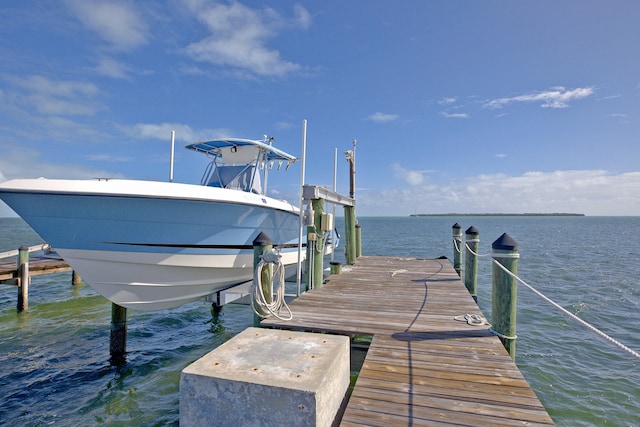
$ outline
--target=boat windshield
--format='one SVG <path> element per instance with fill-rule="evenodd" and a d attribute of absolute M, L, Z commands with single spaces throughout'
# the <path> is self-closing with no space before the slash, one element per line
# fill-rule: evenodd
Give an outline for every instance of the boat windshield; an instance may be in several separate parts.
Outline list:
<path fill-rule="evenodd" d="M 257 173 L 255 165 L 217 165 L 212 168 L 206 179 L 205 185 L 210 186 L 237 190 L 262 194 L 262 190 L 260 180 L 260 174 Z"/>
<path fill-rule="evenodd" d="M 272 138 L 266 138 L 262 141 L 232 138 L 224 138 L 208 141 L 204 141 L 187 145 L 185 148 L 206 154 L 213 159 L 207 167 L 202 179 L 202 185 L 262 194 L 266 192 L 268 172 L 276 162 L 278 169 L 285 163 L 287 168 L 296 161 L 296 157 L 277 149 L 271 145 Z"/>

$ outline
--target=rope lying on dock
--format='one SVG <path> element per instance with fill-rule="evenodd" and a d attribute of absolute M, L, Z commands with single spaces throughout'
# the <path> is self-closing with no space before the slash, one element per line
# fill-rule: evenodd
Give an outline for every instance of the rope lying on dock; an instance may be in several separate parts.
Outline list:
<path fill-rule="evenodd" d="M 254 312 L 260 317 L 265 318 L 270 314 L 281 320 L 287 321 L 293 318 L 292 313 L 285 300 L 285 269 L 280 259 L 281 255 L 275 251 L 268 251 L 263 253 L 260 261 L 256 267 L 251 288 L 251 306 Z M 269 285 L 271 290 L 270 294 L 271 303 L 267 302 L 263 289 L 262 276 L 263 269 L 270 264 L 274 265 L 272 281 Z M 279 315 L 284 307 L 289 315 Z M 273 292 L 274 284 L 276 287 L 275 298 L 273 298 Z"/>

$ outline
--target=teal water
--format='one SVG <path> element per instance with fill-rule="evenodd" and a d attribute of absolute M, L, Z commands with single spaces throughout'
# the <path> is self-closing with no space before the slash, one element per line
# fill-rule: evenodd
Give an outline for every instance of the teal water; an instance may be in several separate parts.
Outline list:
<path fill-rule="evenodd" d="M 130 425 L 161 426 L 178 424 L 179 373 L 184 367 L 252 324 L 253 318 L 249 306 L 225 305 L 218 320 L 214 320 L 208 302 L 195 302 L 173 310 L 148 313 L 129 310 L 126 363 L 116 367 L 109 362 L 110 303 L 86 285 L 72 287 L 70 272 L 32 278 L 28 313 L 16 313 L 16 288 L 0 284 L 0 424 L 10 426 L 81 425 Z M 635 237 L 640 233 L 640 217 L 396 217 L 392 218 L 361 218 L 363 255 L 387 255 L 452 258 L 451 226 L 457 221 L 465 231 L 471 224 L 480 230 L 480 253 L 489 253 L 491 242 L 507 231 L 520 245 L 519 276 L 562 306 L 633 349 L 640 352 L 640 244 Z M 640 362 L 569 318 L 525 288 L 518 288 L 517 364 L 558 426 L 640 426 Z M 0 252 L 42 242 L 40 238 L 19 219 L 0 219 Z M 491 264 L 486 258 L 479 263 L 478 294 L 480 307 L 490 320 Z"/>

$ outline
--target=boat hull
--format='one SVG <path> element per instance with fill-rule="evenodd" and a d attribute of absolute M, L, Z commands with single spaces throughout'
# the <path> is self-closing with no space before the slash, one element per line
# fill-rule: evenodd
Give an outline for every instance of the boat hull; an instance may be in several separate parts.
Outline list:
<path fill-rule="evenodd" d="M 299 216 L 296 208 L 287 203 L 259 195 L 229 190 L 182 184 L 117 180 L 69 181 L 68 180 L 15 180 L 0 184 L 0 197 L 15 211 L 79 273 L 85 282 L 111 301 L 124 307 L 140 310 L 156 310 L 172 308 L 250 280 L 253 274 L 253 241 L 261 231 L 280 249 L 284 265 L 295 265 L 298 259 L 297 246 L 299 231 Z"/>

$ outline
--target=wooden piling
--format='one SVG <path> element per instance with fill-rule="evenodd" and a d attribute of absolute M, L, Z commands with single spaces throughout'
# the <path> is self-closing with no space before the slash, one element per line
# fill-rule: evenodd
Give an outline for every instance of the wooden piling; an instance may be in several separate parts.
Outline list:
<path fill-rule="evenodd" d="M 254 272 L 261 260 L 262 254 L 265 252 L 273 249 L 273 243 L 270 237 L 265 232 L 260 232 L 258 236 L 252 241 L 254 253 L 253 262 Z M 262 286 L 262 290 L 266 304 L 271 304 L 273 301 L 272 285 L 273 269 L 273 264 L 269 263 L 263 266 L 260 279 Z M 258 314 L 254 313 L 254 326 L 259 326 L 262 319 Z M 266 315 L 268 313 L 262 313 Z"/>
<path fill-rule="evenodd" d="M 17 262 L 18 278 L 18 289 L 17 308 L 18 312 L 28 311 L 28 294 L 30 278 L 29 271 L 29 248 L 25 246 L 20 246 Z"/>
<path fill-rule="evenodd" d="M 330 264 L 330 270 L 331 274 L 341 274 L 342 272 L 342 263 L 341 263 L 337 261 L 331 261 Z"/>
<path fill-rule="evenodd" d="M 345 248 L 345 256 L 346 264 L 351 265 L 355 263 L 356 259 L 356 238 L 355 234 L 356 230 L 355 207 L 353 206 L 344 206 L 345 224 L 346 243 Z"/>
<path fill-rule="evenodd" d="M 72 272 L 72 285 L 75 286 L 81 285 L 82 281 L 81 277 L 74 269 Z"/>
<path fill-rule="evenodd" d="M 457 272 L 459 277 L 461 274 L 461 261 L 462 241 L 461 224 L 456 223 L 452 226 L 453 244 L 454 254 L 453 258 L 454 262 L 453 261 L 455 271 Z"/>
<path fill-rule="evenodd" d="M 355 228 L 355 232 L 356 240 L 355 238 L 356 247 L 355 252 L 356 250 L 356 259 L 360 257 L 362 252 L 362 244 L 361 239 L 362 241 L 361 231 L 361 227 L 359 223 L 356 223 Z"/>
<path fill-rule="evenodd" d="M 312 274 L 311 281 L 313 285 L 313 289 L 320 289 L 323 284 L 323 275 L 324 239 L 321 227 L 322 217 L 324 213 L 324 199 L 311 199 L 312 207 L 314 211 L 314 222 L 315 226 L 311 228 L 310 232 L 314 232 L 316 235 L 316 240 L 310 247 L 313 252 L 313 265 L 310 265 L 309 274 Z"/>
<path fill-rule="evenodd" d="M 112 302 L 112 313 L 110 337 L 110 353 L 112 362 L 119 364 L 124 358 L 126 351 L 127 327 L 127 309 Z"/>
<path fill-rule="evenodd" d="M 479 242 L 479 232 L 475 227 L 471 226 L 465 231 L 465 270 L 464 268 L 465 275 L 464 282 L 466 287 L 477 304 L 477 279 L 478 257 L 477 257 Z"/>
<path fill-rule="evenodd" d="M 517 272 L 518 256 L 518 244 L 507 234 L 505 233 L 492 243 L 494 263 L 492 273 L 493 282 L 492 297 L 492 329 L 499 336 L 501 341 L 513 360 L 515 360 L 516 342 L 516 314 L 517 280 L 495 264 L 495 262 L 499 263 L 516 276 Z"/>

